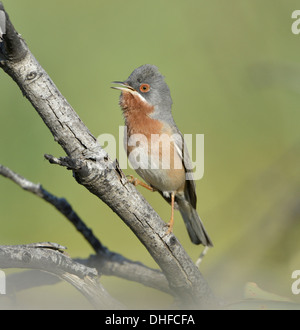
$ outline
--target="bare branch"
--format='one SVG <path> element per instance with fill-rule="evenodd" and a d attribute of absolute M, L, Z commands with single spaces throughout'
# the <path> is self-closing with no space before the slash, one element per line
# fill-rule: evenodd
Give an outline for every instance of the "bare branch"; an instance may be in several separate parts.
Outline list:
<path fill-rule="evenodd" d="M 67 164 L 67 168 L 72 169 L 76 180 L 103 201 L 129 226 L 161 268 L 167 279 L 171 290 L 185 306 L 206 307 L 215 303 L 215 298 L 210 288 L 200 272 L 174 235 L 170 234 L 166 235 L 167 226 L 133 185 L 127 184 L 127 180 L 115 161 L 112 161 L 69 104 L 59 91 L 53 82 L 31 53 L 23 40 L 15 30 L 6 14 L 7 30 L 0 47 L 0 65 L 6 73 L 10 75 L 36 110 L 53 135 L 55 140 L 59 143 L 69 157 L 59 159 Z M 0 9 L 4 10 L 1 3 Z"/>
<path fill-rule="evenodd" d="M 87 240 L 94 250 L 97 253 L 103 249 L 105 249 L 97 238 L 93 233 L 91 229 L 88 228 L 65 198 L 59 198 L 55 196 L 43 188 L 40 184 L 36 184 L 30 181 L 18 174 L 14 172 L 10 169 L 0 164 L 0 175 L 10 179 L 21 187 L 25 190 L 30 192 L 43 199 L 52 205 L 70 221 L 75 227 L 83 236 Z"/>
<path fill-rule="evenodd" d="M 100 254 L 98 255 L 91 255 L 88 259 L 82 260 L 83 259 L 78 259 L 79 262 L 88 266 L 96 268 L 101 274 L 109 276 L 114 276 L 122 278 L 131 281 L 137 282 L 144 285 L 161 291 L 169 294 L 173 294 L 172 293 L 169 288 L 167 280 L 164 274 L 160 270 L 156 270 L 148 267 L 139 262 L 135 262 L 128 259 L 124 257 L 119 254 L 112 252 L 107 249 L 105 255 Z"/>
<path fill-rule="evenodd" d="M 165 292 L 170 293 L 166 279 L 164 275 L 160 271 L 149 268 L 139 262 L 134 262 L 126 258 L 119 254 L 109 251 L 98 239 L 77 214 L 73 209 L 66 199 L 56 197 L 46 190 L 39 184 L 35 184 L 8 168 L 0 164 L 0 174 L 16 183 L 25 190 L 30 192 L 43 199 L 52 205 L 68 219 L 91 245 L 97 254 L 96 256 L 92 256 L 88 259 L 81 260 L 78 262 L 97 269 L 99 273 L 106 275 L 120 277 L 132 281 L 138 282 L 145 285 Z"/>
<path fill-rule="evenodd" d="M 64 247 L 54 243 L 45 243 L 39 243 L 26 245 L 4 246 L 0 246 L 0 269 L 13 268 L 18 268 L 39 269 L 55 275 L 73 285 L 78 290 L 92 303 L 95 308 L 99 309 L 124 308 L 124 306 L 111 297 L 97 280 L 98 274 L 96 270 L 85 266 L 76 262 L 61 252 Z"/>

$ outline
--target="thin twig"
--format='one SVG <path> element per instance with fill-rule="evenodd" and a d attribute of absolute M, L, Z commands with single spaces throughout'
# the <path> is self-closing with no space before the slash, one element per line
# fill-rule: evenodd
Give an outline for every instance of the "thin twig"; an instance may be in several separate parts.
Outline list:
<path fill-rule="evenodd" d="M 26 245 L 0 246 L 0 269 L 13 268 L 21 268 L 42 270 L 55 275 L 73 285 L 78 290 L 92 303 L 95 308 L 100 309 L 124 308 L 124 306 L 108 294 L 98 280 L 98 273 L 94 268 L 90 268 L 73 260 L 62 252 L 61 251 L 63 247 L 59 245 L 47 242 L 48 243 L 38 243 Z"/>
<path fill-rule="evenodd" d="M 93 234 L 92 230 L 88 228 L 84 222 L 77 214 L 65 198 L 59 198 L 50 193 L 39 184 L 36 184 L 32 182 L 8 168 L 0 164 L 0 175 L 1 175 L 11 180 L 25 190 L 43 199 L 52 205 L 68 219 L 83 236 L 92 247 L 97 255 L 95 256 L 91 256 L 87 259 L 80 260 L 81 263 L 97 269 L 99 273 L 105 275 L 121 277 L 121 278 L 140 283 L 167 293 L 171 293 L 169 289 L 167 280 L 161 271 L 149 268 L 141 263 L 132 261 L 117 253 L 109 251 L 106 247 L 102 245 L 98 238 Z"/>
<path fill-rule="evenodd" d="M 166 235 L 166 224 L 133 185 L 124 184 L 122 171 L 114 167 L 116 163 L 109 157 L 55 85 L 51 79 L 35 58 L 24 41 L 14 28 L 6 12 L 5 11 L 6 29 L 6 34 L 3 34 L 0 46 L 0 66 L 18 85 L 24 95 L 31 103 L 51 132 L 54 138 L 58 142 L 65 152 L 69 161 L 74 161 L 75 165 L 73 171 L 74 177 L 78 183 L 82 185 L 108 205 L 124 222 L 134 233 L 149 252 L 164 273 L 169 283 L 169 287 L 182 305 L 200 308 L 206 308 L 217 302 L 210 287 L 194 263 L 173 234 Z M 5 9 L 0 1 L 0 11 Z"/>
<path fill-rule="evenodd" d="M 8 168 L 0 164 L 0 174 L 16 183 L 25 190 L 30 192 L 39 197 L 43 199 L 52 205 L 69 220 L 88 242 L 92 247 L 96 253 L 99 253 L 104 247 L 94 234 L 92 230 L 88 228 L 65 198 L 59 198 L 55 196 L 42 187 L 40 184 L 36 184 L 32 182 Z"/>
<path fill-rule="evenodd" d="M 209 246 L 205 246 L 203 250 L 197 260 L 195 264 L 196 264 L 197 267 L 199 267 L 204 257 L 207 253 L 210 247 Z"/>

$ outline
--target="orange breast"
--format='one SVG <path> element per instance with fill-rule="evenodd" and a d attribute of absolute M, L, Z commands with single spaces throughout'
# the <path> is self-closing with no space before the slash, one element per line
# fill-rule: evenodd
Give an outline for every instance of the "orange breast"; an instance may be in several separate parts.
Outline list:
<path fill-rule="evenodd" d="M 184 189 L 185 181 L 185 171 L 180 156 L 178 155 L 172 139 L 168 141 L 168 136 L 173 135 L 170 127 L 155 119 L 150 118 L 149 114 L 153 113 L 154 107 L 149 105 L 138 96 L 129 92 L 123 92 L 120 104 L 122 108 L 127 128 L 127 142 L 132 134 L 140 134 L 144 135 L 148 142 L 145 151 L 149 167 L 137 170 L 138 174 L 142 176 L 144 180 L 156 188 L 162 191 L 180 191 Z M 136 146 L 127 146 L 127 154 L 129 155 Z M 152 167 L 153 163 L 157 166 Z"/>
<path fill-rule="evenodd" d="M 135 134 L 144 134 L 147 138 L 151 138 L 151 134 L 161 134 L 163 124 L 157 120 L 150 118 L 149 114 L 153 113 L 154 107 L 149 105 L 145 102 L 138 96 L 129 92 L 122 92 L 122 98 L 120 104 L 123 110 L 125 121 L 126 127 L 127 125 L 128 136 Z"/>

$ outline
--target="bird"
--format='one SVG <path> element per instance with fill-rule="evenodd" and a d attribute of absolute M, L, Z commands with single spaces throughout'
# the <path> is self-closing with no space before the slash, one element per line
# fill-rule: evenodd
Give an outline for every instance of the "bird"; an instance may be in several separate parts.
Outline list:
<path fill-rule="evenodd" d="M 197 204 L 196 188 L 193 176 L 190 157 L 182 134 L 178 128 L 172 116 L 172 100 L 169 88 L 163 76 L 155 65 L 149 64 L 144 64 L 133 71 L 125 81 L 115 81 L 111 83 L 120 85 L 110 87 L 121 92 L 119 102 L 125 122 L 125 128 L 124 143 L 129 161 L 137 173 L 146 183 L 131 176 L 129 181 L 135 185 L 140 185 L 152 191 L 158 191 L 171 206 L 171 215 L 168 226 L 167 235 L 173 231 L 174 219 L 174 208 L 180 211 L 192 243 L 212 247 L 213 245 L 196 210 Z"/>

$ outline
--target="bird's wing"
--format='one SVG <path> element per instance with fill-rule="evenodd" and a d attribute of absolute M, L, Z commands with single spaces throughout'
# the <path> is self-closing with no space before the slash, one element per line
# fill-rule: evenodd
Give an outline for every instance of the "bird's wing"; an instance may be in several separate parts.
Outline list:
<path fill-rule="evenodd" d="M 192 164 L 187 147 L 182 134 L 176 125 L 176 131 L 173 135 L 173 136 L 175 143 L 176 150 L 180 157 L 181 157 L 186 174 L 186 183 L 185 194 L 188 199 L 191 203 L 194 208 L 196 209 L 197 200 L 196 193 L 196 187 L 193 175 L 193 168 Z"/>

